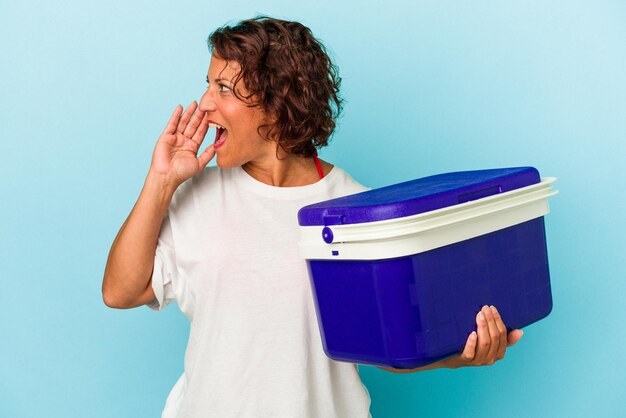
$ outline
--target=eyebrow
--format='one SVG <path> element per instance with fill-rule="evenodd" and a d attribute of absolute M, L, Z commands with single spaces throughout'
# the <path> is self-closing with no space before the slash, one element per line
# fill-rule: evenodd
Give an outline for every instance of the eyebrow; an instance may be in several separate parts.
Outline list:
<path fill-rule="evenodd" d="M 217 78 L 212 81 L 216 82 L 226 82 L 230 84 L 232 84 L 232 81 L 224 78 Z M 209 82 L 209 78 L 210 77 L 206 76 L 206 81 Z"/>

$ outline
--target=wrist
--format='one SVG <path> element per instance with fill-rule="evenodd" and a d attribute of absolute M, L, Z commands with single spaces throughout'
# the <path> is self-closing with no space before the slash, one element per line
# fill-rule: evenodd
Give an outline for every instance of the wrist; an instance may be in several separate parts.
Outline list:
<path fill-rule="evenodd" d="M 456 369 L 462 366 L 459 355 L 454 355 L 456 356 L 445 358 L 447 359 L 440 360 L 439 362 L 435 363 L 437 366 L 436 368 L 441 368 Z"/>
<path fill-rule="evenodd" d="M 178 188 L 179 184 L 172 180 L 171 176 L 157 172 L 151 167 L 147 176 L 141 193 L 149 195 L 155 199 L 163 206 L 167 208 L 176 189 Z"/>

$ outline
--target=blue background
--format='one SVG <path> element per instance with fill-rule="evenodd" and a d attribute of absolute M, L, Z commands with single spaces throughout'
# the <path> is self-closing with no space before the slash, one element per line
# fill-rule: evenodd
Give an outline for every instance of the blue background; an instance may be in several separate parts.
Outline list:
<path fill-rule="evenodd" d="M 110 245 L 140 192 L 156 140 L 174 107 L 200 98 L 209 61 L 205 40 L 216 27 L 261 13 L 303 22 L 327 45 L 340 69 L 347 106 L 331 146 L 321 156 L 345 169 L 363 184 L 375 187 L 446 171 L 525 165 L 535 165 L 544 176 L 557 176 L 560 194 L 551 200 L 552 213 L 546 218 L 555 308 L 549 317 L 527 328 L 522 342 L 508 351 L 505 360 L 489 367 L 398 375 L 362 366 L 362 377 L 371 394 L 373 417 L 555 417 L 620 416 L 626 408 L 625 316 L 626 276 L 624 249 L 626 200 L 623 167 L 626 160 L 626 6 L 624 2 L 520 1 L 372 1 L 256 2 L 146 1 L 37 1 L 0 2 L 0 138 L 1 142 L 0 225 L 0 417 L 158 417 L 168 393 L 181 371 L 189 324 L 175 306 L 157 314 L 145 308 L 125 311 L 105 308 L 100 295 L 101 280 Z"/>

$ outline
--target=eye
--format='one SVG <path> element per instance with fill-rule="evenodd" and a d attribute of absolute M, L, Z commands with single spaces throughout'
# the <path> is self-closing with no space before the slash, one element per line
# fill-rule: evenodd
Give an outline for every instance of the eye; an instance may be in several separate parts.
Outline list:
<path fill-rule="evenodd" d="M 231 91 L 231 88 L 219 82 L 217 82 L 218 90 L 221 93 L 223 93 Z M 205 80 L 207 84 L 207 89 L 209 88 L 210 84 L 210 82 L 207 75 Z"/>

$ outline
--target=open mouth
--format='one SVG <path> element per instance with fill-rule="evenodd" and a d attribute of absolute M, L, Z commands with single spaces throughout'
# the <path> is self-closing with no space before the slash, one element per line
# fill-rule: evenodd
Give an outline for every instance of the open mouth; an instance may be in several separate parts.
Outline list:
<path fill-rule="evenodd" d="M 216 149 L 222 146 L 225 142 L 227 138 L 228 134 L 228 133 L 227 129 L 220 125 L 214 122 L 210 122 L 209 124 L 209 128 L 215 128 L 216 130 L 216 135 L 214 141 L 214 149 Z"/>

